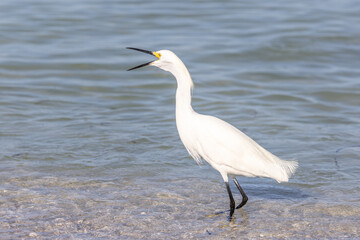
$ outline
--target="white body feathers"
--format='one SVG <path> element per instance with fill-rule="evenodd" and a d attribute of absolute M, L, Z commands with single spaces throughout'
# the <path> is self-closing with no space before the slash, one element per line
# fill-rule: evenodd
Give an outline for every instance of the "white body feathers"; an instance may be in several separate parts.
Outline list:
<path fill-rule="evenodd" d="M 173 53 L 167 50 L 162 50 L 157 52 L 161 54 L 161 59 L 150 64 L 172 73 L 175 76 L 178 86 L 176 94 L 176 121 L 178 132 L 183 143 L 191 156 L 200 164 L 202 158 L 208 162 L 211 166 L 220 172 L 225 182 L 228 182 L 228 175 L 240 175 L 250 177 L 266 177 L 274 179 L 279 182 L 286 182 L 295 171 L 298 165 L 297 161 L 285 161 L 280 159 L 260 146 L 256 142 L 236 128 L 224 121 L 215 117 L 196 113 L 191 106 L 191 90 L 193 86 L 192 80 L 188 71 L 180 59 Z"/>
<path fill-rule="evenodd" d="M 295 171 L 298 163 L 294 161 L 283 161 L 263 148 L 242 132 L 231 125 L 217 118 L 210 116 L 198 114 L 195 112 L 190 113 L 191 117 L 191 122 L 183 120 L 183 114 L 177 112 L 176 120 L 180 137 L 186 148 L 192 157 L 198 162 L 202 159 L 206 160 L 211 166 L 220 172 L 225 182 L 228 181 L 228 174 L 233 175 L 240 175 L 250 177 L 267 177 L 272 178 L 279 182 L 286 182 Z"/>

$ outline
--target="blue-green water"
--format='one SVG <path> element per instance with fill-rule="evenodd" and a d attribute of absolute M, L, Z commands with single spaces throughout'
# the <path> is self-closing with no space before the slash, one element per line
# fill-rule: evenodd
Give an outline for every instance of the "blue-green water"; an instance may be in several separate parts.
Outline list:
<path fill-rule="evenodd" d="M 357 1 L 306 1 L 298 2 L 208 1 L 174 2 L 152 1 L 18 1 L 2 0 L 0 7 L 0 239 L 34 238 L 39 239 L 199 239 L 249 239 L 360 238 L 360 141 L 360 6 Z M 174 110 L 175 80 L 167 73 L 151 67 L 132 72 L 124 70 L 153 59 L 149 56 L 128 50 L 128 46 L 152 50 L 169 49 L 175 52 L 186 64 L 194 80 L 193 107 L 198 112 L 217 116 L 233 124 L 281 158 L 298 160 L 300 167 L 289 183 L 279 184 L 270 179 L 238 178 L 250 200 L 244 208 L 236 211 L 232 222 L 227 222 L 227 214 L 214 214 L 228 209 L 228 196 L 220 175 L 208 165 L 198 166 L 188 155 L 177 134 Z M 242 198 L 232 186 L 237 203 Z"/>

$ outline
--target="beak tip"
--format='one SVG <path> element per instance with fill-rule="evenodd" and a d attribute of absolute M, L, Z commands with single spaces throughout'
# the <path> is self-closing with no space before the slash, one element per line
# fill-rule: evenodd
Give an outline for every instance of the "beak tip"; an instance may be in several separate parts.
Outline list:
<path fill-rule="evenodd" d="M 151 55 L 155 56 L 156 55 L 152 52 L 151 51 L 137 48 L 130 47 L 126 47 L 126 49 L 129 49 L 145 53 Z M 126 70 L 129 71 L 139 68 L 149 65 L 154 61 L 149 62 L 144 64 L 142 64 L 141 65 L 128 69 Z"/>
<path fill-rule="evenodd" d="M 126 71 L 129 71 L 143 67 L 150 65 L 152 65 L 150 64 L 154 61 L 150 61 L 150 62 L 145 63 L 129 69 Z"/>
<path fill-rule="evenodd" d="M 155 54 L 151 51 L 137 48 L 130 47 L 126 47 L 126 49 L 129 49 L 145 53 L 151 55 L 155 56 L 153 55 Z"/>

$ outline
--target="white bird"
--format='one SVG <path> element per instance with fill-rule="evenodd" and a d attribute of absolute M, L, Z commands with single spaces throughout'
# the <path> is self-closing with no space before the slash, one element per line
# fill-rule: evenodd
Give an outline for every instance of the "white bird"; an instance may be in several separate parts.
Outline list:
<path fill-rule="evenodd" d="M 191 94 L 193 87 L 193 82 L 189 73 L 183 62 L 172 52 L 168 50 L 152 51 L 129 47 L 128 49 L 139 51 L 155 56 L 157 60 L 153 61 L 128 69 L 128 71 L 149 65 L 157 67 L 173 74 L 177 81 L 176 100 L 176 124 L 180 138 L 190 155 L 194 158 L 197 163 L 201 163 L 202 159 L 207 162 L 220 173 L 225 183 L 230 200 L 230 213 L 229 220 L 231 220 L 235 209 L 235 203 L 228 182 L 228 175 L 232 178 L 242 196 L 242 201 L 236 208 L 240 208 L 246 204 L 248 198 L 235 177 L 239 175 L 250 177 L 266 177 L 274 179 L 278 182 L 287 182 L 289 178 L 295 171 L 298 165 L 297 161 L 284 161 L 266 150 L 245 134 L 230 124 L 218 118 L 212 116 L 200 114 L 194 111 L 191 105 Z"/>

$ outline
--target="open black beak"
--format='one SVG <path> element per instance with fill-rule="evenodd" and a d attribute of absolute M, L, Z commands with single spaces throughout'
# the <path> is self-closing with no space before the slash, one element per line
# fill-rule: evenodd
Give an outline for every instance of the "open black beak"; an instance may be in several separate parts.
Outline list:
<path fill-rule="evenodd" d="M 130 49 L 142 52 L 147 54 L 152 55 L 158 58 L 159 58 L 159 55 L 155 52 L 153 52 L 148 50 L 138 49 L 140 48 L 127 47 L 127 49 Z M 146 63 L 145 63 L 129 69 L 126 71 L 129 71 L 139 68 L 146 66 L 152 63 L 153 62 L 155 61 L 151 61 Z"/>

